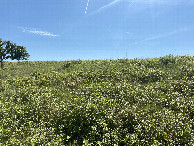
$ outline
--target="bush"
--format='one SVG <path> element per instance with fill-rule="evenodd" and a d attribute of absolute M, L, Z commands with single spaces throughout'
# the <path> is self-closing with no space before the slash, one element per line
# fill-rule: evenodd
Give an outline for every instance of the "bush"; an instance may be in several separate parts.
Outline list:
<path fill-rule="evenodd" d="M 68 62 L 33 62 L 21 63 L 21 65 L 13 68 L 14 62 L 6 64 L 6 70 L 1 70 L 0 83 L 0 144 L 5 145 L 122 145 L 193 145 L 194 134 L 193 131 L 193 92 L 194 87 L 193 80 L 193 57 L 186 56 L 178 57 L 166 56 L 162 58 L 144 59 L 136 59 L 132 60 L 128 59 L 112 60 L 100 60 L 72 62 L 68 69 L 63 66 Z M 33 63 L 33 68 L 28 68 Z"/>

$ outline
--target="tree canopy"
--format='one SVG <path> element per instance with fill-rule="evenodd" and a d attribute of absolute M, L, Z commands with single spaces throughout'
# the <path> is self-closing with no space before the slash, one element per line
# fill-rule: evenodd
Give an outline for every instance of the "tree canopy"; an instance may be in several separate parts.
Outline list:
<path fill-rule="evenodd" d="M 19 61 L 20 60 L 26 60 L 28 59 L 30 55 L 27 52 L 25 47 L 23 46 L 18 46 L 14 43 L 12 43 L 9 41 L 5 41 L 0 38 L 0 56 L 1 68 L 3 68 L 3 60 L 9 59 L 13 60 L 15 59 Z"/>

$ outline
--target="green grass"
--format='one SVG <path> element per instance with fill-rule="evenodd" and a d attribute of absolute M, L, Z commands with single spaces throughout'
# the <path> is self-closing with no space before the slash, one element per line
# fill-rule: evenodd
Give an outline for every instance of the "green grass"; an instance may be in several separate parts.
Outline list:
<path fill-rule="evenodd" d="M 88 61 L 84 60 L 60 61 L 62 62 L 48 61 L 39 61 L 33 62 L 29 61 L 19 62 L 4 62 L 5 68 L 0 70 L 0 145 L 101 145 L 194 145 L 194 127 L 193 123 L 194 109 L 194 56 L 180 56 L 174 57 L 170 55 L 161 58 L 139 59 L 96 60 Z"/>

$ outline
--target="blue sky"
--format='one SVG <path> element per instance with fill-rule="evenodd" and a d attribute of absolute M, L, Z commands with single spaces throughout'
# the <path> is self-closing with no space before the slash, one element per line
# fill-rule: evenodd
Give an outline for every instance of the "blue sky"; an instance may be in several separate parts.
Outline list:
<path fill-rule="evenodd" d="M 25 46 L 30 55 L 29 60 L 33 61 L 36 60 L 43 61 L 54 60 L 58 61 L 63 60 L 80 59 L 84 60 L 99 59 L 134 58 L 139 58 L 158 57 L 170 54 L 179 55 L 194 55 L 194 0 L 0 0 L 0 14 L 1 18 L 0 25 L 0 37 L 4 40 L 9 40 L 19 45 Z"/>

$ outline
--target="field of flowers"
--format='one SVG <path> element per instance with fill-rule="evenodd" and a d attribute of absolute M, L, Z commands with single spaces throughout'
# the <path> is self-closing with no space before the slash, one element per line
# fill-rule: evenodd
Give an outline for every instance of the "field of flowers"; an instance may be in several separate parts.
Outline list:
<path fill-rule="evenodd" d="M 78 60 L 55 62 L 56 61 L 34 62 L 27 61 L 21 62 L 5 62 L 5 68 L 0 71 L 0 145 L 101 145 L 190 145 L 194 145 L 194 123 L 193 119 L 194 113 L 194 56 L 180 56 L 174 57 L 170 55 L 161 58 L 143 59 L 92 60 L 90 61 Z"/>

